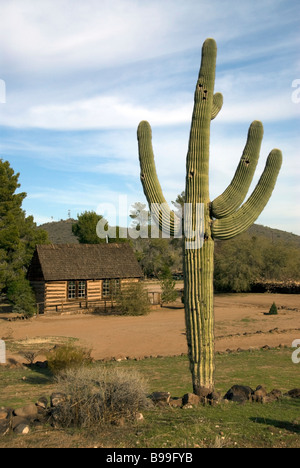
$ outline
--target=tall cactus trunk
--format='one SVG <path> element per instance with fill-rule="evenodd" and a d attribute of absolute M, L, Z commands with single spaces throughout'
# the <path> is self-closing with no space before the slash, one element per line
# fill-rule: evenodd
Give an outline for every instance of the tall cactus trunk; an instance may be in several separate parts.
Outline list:
<path fill-rule="evenodd" d="M 214 323 L 213 298 L 214 239 L 226 240 L 232 238 L 248 229 L 256 220 L 266 205 L 273 191 L 282 161 L 281 151 L 277 149 L 272 150 L 268 157 L 265 169 L 255 189 L 246 202 L 242 205 L 251 184 L 258 160 L 263 134 L 262 122 L 255 121 L 251 124 L 246 145 L 239 164 L 231 183 L 221 195 L 211 202 L 209 195 L 209 151 L 211 122 L 218 114 L 222 107 L 224 97 L 219 93 L 214 94 L 214 88 L 217 47 L 214 39 L 207 39 L 203 45 L 201 66 L 195 92 L 195 98 L 187 158 L 186 173 L 185 203 L 188 208 L 184 213 L 184 250 L 183 255 L 185 312 L 188 350 L 193 383 L 194 393 L 204 396 L 214 389 Z M 160 229 L 170 234 L 178 234 L 182 228 L 182 223 L 169 208 L 164 197 L 156 172 L 152 144 L 152 131 L 148 122 L 142 121 L 138 129 L 139 154 L 141 170 L 141 180 L 148 203 Z"/>
<path fill-rule="evenodd" d="M 185 196 L 186 205 L 191 207 L 190 219 L 185 219 L 185 224 L 192 227 L 192 232 L 199 237 L 195 248 L 187 248 L 190 232 L 185 228 L 184 267 L 185 312 L 188 348 L 194 393 L 199 394 L 209 393 L 213 390 L 214 382 L 214 320 L 213 297 L 214 247 L 214 242 L 211 236 L 210 197 L 209 196 L 209 159 L 210 125 L 212 116 L 213 96 L 215 76 L 216 54 L 216 45 L 214 41 L 206 41 L 202 54 L 201 66 L 195 92 L 194 105 L 187 158 L 187 165 Z M 202 216 L 199 217 L 198 205 L 202 208 Z"/>
<path fill-rule="evenodd" d="M 184 283 L 185 293 L 185 314 L 187 335 L 188 351 L 194 393 L 200 395 L 205 396 L 213 391 L 214 385 L 214 372 L 215 368 L 214 359 L 214 331 L 213 282 L 214 260 L 214 242 L 211 240 L 207 240 L 201 249 L 189 250 L 184 250 L 184 265 L 185 279 Z"/>

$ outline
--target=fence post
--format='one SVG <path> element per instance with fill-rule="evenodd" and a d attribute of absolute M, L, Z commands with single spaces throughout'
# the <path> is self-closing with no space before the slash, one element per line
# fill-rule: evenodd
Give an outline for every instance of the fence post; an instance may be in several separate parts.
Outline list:
<path fill-rule="evenodd" d="M 5 341 L 1 340 L 0 341 L 0 364 L 6 364 L 6 346 Z"/>

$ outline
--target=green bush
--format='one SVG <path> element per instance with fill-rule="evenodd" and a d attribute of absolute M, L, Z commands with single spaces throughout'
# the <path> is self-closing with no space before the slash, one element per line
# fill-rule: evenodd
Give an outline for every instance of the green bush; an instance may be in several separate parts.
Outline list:
<path fill-rule="evenodd" d="M 162 305 L 163 304 L 165 304 L 173 302 L 178 298 L 178 293 L 175 288 L 176 283 L 172 276 L 169 276 L 162 278 L 160 282 L 162 291 L 161 298 Z"/>
<path fill-rule="evenodd" d="M 19 314 L 27 316 L 32 316 L 36 313 L 35 300 L 34 294 L 31 287 L 29 282 L 23 278 L 19 279 L 11 282 L 7 289 L 7 296 L 8 300 L 12 303 L 12 311 Z"/>
<path fill-rule="evenodd" d="M 48 366 L 52 373 L 56 374 L 64 370 L 72 368 L 76 368 L 87 365 L 91 364 L 93 360 L 91 357 L 91 351 L 80 347 L 73 344 L 65 344 L 67 345 L 58 346 L 49 352 L 46 357 L 48 362 Z"/>
<path fill-rule="evenodd" d="M 145 383 L 137 373 L 126 370 L 115 369 L 106 369 L 99 366 L 84 367 L 73 369 L 69 369 L 56 375 L 57 391 L 62 393 L 68 396 L 65 402 L 59 405 L 55 414 L 55 421 L 63 427 L 83 427 L 88 428 L 98 426 L 105 423 L 112 423 L 118 421 L 121 417 L 132 418 L 140 410 L 150 405 L 147 395 Z"/>
<path fill-rule="evenodd" d="M 125 285 L 119 293 L 116 298 L 116 307 L 118 311 L 124 315 L 131 315 L 135 316 L 142 315 L 147 315 L 150 311 L 150 302 L 148 297 L 148 293 L 141 282 L 137 282 L 135 283 L 129 283 Z"/>
<path fill-rule="evenodd" d="M 276 305 L 273 301 L 273 303 L 269 311 L 269 314 L 267 315 L 278 315 L 278 310 Z"/>

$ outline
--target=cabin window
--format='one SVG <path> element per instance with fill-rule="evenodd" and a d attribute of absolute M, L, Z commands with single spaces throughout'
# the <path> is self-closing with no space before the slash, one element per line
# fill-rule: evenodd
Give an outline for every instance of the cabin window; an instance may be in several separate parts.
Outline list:
<path fill-rule="evenodd" d="M 81 299 L 86 298 L 86 281 L 69 281 L 68 284 L 68 299 L 70 300 Z"/>
<path fill-rule="evenodd" d="M 104 299 L 107 298 L 115 297 L 115 296 L 120 290 L 120 279 L 104 279 L 102 283 L 102 296 Z"/>

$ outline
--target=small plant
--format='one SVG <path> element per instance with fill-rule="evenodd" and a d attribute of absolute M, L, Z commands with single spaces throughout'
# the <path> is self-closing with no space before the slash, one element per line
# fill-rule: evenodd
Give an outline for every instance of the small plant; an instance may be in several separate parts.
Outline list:
<path fill-rule="evenodd" d="M 88 428 L 98 426 L 102 424 L 116 422 L 122 418 L 130 418 L 137 414 L 138 411 L 150 405 L 147 394 L 145 383 L 137 373 L 133 372 L 123 371 L 119 369 L 105 369 L 99 366 L 93 366 L 74 369 L 68 369 L 56 376 L 57 387 L 58 391 L 68 396 L 66 400 L 57 409 L 55 416 L 55 421 L 63 427 L 81 427 Z"/>
<path fill-rule="evenodd" d="M 268 315 L 278 315 L 278 310 L 276 305 L 274 301 L 269 311 Z"/>
<path fill-rule="evenodd" d="M 161 303 L 163 304 L 167 304 L 173 302 L 175 302 L 178 297 L 178 294 L 175 288 L 176 283 L 172 276 L 173 275 L 167 275 L 160 278 L 160 282 L 162 291 L 161 298 Z"/>
<path fill-rule="evenodd" d="M 76 368 L 87 365 L 91 364 L 93 360 L 91 357 L 91 351 L 80 347 L 73 344 L 67 344 L 56 347 L 47 354 L 48 367 L 54 375 L 64 370 L 72 368 Z"/>
<path fill-rule="evenodd" d="M 142 315 L 147 315 L 150 311 L 150 303 L 147 292 L 141 282 L 137 282 L 126 285 L 119 293 L 116 298 L 116 307 L 118 311 L 124 315 L 131 315 L 135 316 Z"/>
<path fill-rule="evenodd" d="M 33 365 L 35 360 L 39 353 L 38 351 L 34 351 L 28 350 L 29 351 L 24 351 L 20 353 L 25 359 L 27 362 L 29 366 L 31 366 Z"/>

